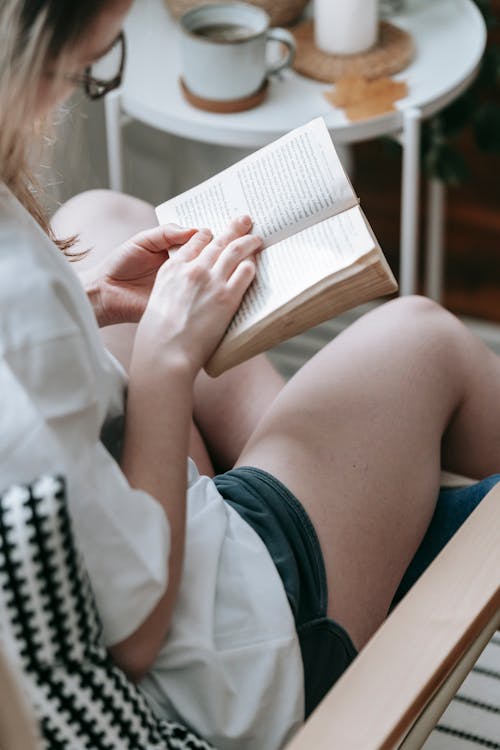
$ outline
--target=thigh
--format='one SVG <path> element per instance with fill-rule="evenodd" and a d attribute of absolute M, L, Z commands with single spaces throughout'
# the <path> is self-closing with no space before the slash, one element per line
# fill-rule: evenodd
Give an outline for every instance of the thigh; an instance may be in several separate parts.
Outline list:
<path fill-rule="evenodd" d="M 309 362 L 284 388 L 244 449 L 237 465 L 254 465 L 275 475 L 296 495 L 306 509 L 318 533 L 327 572 L 329 595 L 328 614 L 347 629 L 357 647 L 362 647 L 386 615 L 396 588 L 429 525 L 438 491 L 442 434 L 463 394 L 460 358 L 448 315 L 423 299 L 390 302 L 361 319 Z"/>
<path fill-rule="evenodd" d="M 217 472 L 221 473 L 232 468 L 236 462 L 249 438 L 256 428 L 260 420 L 267 412 L 284 385 L 284 380 L 265 355 L 260 355 L 228 371 L 215 379 L 209 377 L 202 371 L 198 377 L 195 386 L 195 420 L 204 436 Z"/>

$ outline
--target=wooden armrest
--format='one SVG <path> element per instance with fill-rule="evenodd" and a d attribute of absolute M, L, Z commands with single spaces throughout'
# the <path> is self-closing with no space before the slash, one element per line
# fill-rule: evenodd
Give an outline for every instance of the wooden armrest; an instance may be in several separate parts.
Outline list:
<path fill-rule="evenodd" d="M 387 750 L 397 748 L 453 672 L 455 665 L 467 663 L 467 655 L 474 643 L 484 643 L 500 625 L 500 486 L 496 485 L 488 494 L 466 522 L 392 613 L 301 729 L 287 746 L 287 750 L 319 750 L 337 748 L 344 750 Z"/>

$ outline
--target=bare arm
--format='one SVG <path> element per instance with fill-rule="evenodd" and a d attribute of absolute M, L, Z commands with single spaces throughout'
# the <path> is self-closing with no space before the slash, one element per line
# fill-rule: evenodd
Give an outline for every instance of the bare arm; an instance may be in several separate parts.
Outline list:
<path fill-rule="evenodd" d="M 126 428 L 122 468 L 132 486 L 146 491 L 158 500 L 164 509 L 170 525 L 171 539 L 167 590 L 153 611 L 135 633 L 112 649 L 113 657 L 133 679 L 139 679 L 151 665 L 168 631 L 180 582 L 184 551 L 187 460 L 192 407 L 192 380 L 188 369 L 181 364 L 161 362 L 138 342 L 132 361 L 127 405 Z"/>
<path fill-rule="evenodd" d="M 195 378 L 222 336 L 254 274 L 253 256 L 261 244 L 258 238 L 246 234 L 252 224 L 248 222 L 233 223 L 224 236 L 212 242 L 208 232 L 199 232 L 159 271 L 147 308 L 137 330 L 131 364 L 122 468 L 131 485 L 148 492 L 160 502 L 169 520 L 171 531 L 171 545 L 168 588 L 153 611 L 133 634 L 112 648 L 112 653 L 118 664 L 133 678 L 138 679 L 150 668 L 168 633 L 180 583 L 184 551 L 187 460 Z"/>

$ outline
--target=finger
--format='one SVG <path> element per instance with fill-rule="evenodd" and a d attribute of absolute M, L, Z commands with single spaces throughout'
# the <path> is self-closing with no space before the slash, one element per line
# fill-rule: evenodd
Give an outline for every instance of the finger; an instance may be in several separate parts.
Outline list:
<path fill-rule="evenodd" d="M 234 273 L 240 263 L 262 249 L 262 239 L 254 235 L 246 235 L 229 243 L 219 256 L 214 265 L 214 272 L 221 276 L 222 278 L 227 279 Z"/>
<path fill-rule="evenodd" d="M 251 257 L 252 258 L 247 258 L 239 264 L 230 278 L 227 284 L 228 289 L 241 301 L 241 299 L 254 279 L 256 272 L 256 263 L 255 258 Z"/>
<path fill-rule="evenodd" d="M 170 249 L 171 247 L 180 245 L 185 243 L 198 231 L 194 228 L 180 227 L 174 224 L 167 224 L 154 227 L 143 231 L 133 236 L 130 241 L 134 245 L 150 252 L 163 252 Z"/>
<path fill-rule="evenodd" d="M 203 260 L 213 265 L 221 253 L 227 246 L 232 241 L 248 234 L 252 226 L 252 222 L 249 216 L 243 215 L 231 221 L 227 229 L 215 237 L 203 254 Z"/>
<path fill-rule="evenodd" d="M 185 243 L 175 251 L 175 255 L 179 260 L 188 261 L 198 257 L 201 253 L 213 239 L 213 236 L 210 230 L 205 228 L 195 232 L 195 234 Z"/>
<path fill-rule="evenodd" d="M 186 242 L 199 231 L 198 228 L 190 227 L 183 227 L 173 224 L 162 225 L 165 239 L 173 245 L 183 244 Z"/>

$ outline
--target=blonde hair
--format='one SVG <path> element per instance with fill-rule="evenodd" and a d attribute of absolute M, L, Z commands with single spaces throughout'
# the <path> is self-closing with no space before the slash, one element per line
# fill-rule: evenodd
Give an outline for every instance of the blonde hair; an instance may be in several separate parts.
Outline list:
<path fill-rule="evenodd" d="M 71 43 L 84 33 L 95 18 L 104 3 L 95 0 L 0 0 L 0 178 L 45 231 L 65 253 L 77 238 L 58 239 L 54 236 L 42 202 L 42 192 L 33 175 L 32 164 L 42 151 L 50 123 L 37 120 L 37 101 L 42 83 L 46 86 L 54 85 L 46 74 L 47 62 L 56 70 L 61 66 Z"/>

